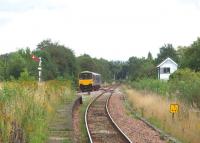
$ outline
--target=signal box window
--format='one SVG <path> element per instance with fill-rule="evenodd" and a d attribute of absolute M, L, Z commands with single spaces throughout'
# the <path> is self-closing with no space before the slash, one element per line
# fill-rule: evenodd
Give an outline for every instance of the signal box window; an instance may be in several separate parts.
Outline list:
<path fill-rule="evenodd" d="M 170 73 L 170 68 L 169 67 L 167 68 L 163 68 L 163 73 L 167 74 Z"/>

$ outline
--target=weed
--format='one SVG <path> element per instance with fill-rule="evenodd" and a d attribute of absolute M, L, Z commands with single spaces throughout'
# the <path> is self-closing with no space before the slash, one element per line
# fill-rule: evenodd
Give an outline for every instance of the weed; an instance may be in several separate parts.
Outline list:
<path fill-rule="evenodd" d="M 89 102 L 90 101 L 89 98 L 85 98 L 85 100 L 81 106 L 80 107 L 80 114 L 81 118 L 80 122 L 81 134 L 81 142 L 89 142 L 87 131 L 85 125 L 85 112 Z"/>
<path fill-rule="evenodd" d="M 160 128 L 169 134 L 176 137 L 177 138 L 181 141 L 187 143 L 187 142 L 198 143 L 200 139 L 200 128 L 199 124 L 200 120 L 199 116 L 199 112 L 193 112 L 196 111 L 200 111 L 180 101 L 176 100 L 176 104 L 177 102 L 180 106 L 180 110 L 178 114 L 177 112 L 174 119 L 172 119 L 172 115 L 169 111 L 169 106 L 171 102 L 172 104 L 175 100 L 167 98 L 168 97 L 159 96 L 156 94 L 150 93 L 146 93 L 146 95 L 142 92 L 137 91 L 132 89 L 128 89 L 126 88 L 127 97 L 129 102 L 132 102 L 131 107 L 137 110 L 133 110 L 141 114 L 143 114 L 144 118 L 148 119 L 148 121 Z"/>
<path fill-rule="evenodd" d="M 19 134 L 22 136 L 20 142 L 22 143 L 26 142 L 33 143 L 42 143 L 46 141 L 48 137 L 48 123 L 53 115 L 55 107 L 65 100 L 69 100 L 70 101 L 74 98 L 73 93 L 71 89 L 70 83 L 65 81 L 50 81 L 43 83 L 38 83 L 34 81 L 14 81 L 12 82 L 6 82 L 1 86 L 0 91 L 0 141 L 5 142 L 12 142 L 15 137 L 13 134 Z M 17 126 L 17 130 L 13 133 L 16 128 Z"/>

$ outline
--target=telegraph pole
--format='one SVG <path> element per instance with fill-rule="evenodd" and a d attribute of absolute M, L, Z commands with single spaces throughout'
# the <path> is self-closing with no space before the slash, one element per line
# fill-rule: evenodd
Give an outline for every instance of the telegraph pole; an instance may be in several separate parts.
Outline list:
<path fill-rule="evenodd" d="M 42 70 L 42 62 L 41 57 L 39 57 L 39 61 L 38 70 L 39 74 L 38 72 L 39 76 L 39 82 L 43 81 L 41 80 Z"/>

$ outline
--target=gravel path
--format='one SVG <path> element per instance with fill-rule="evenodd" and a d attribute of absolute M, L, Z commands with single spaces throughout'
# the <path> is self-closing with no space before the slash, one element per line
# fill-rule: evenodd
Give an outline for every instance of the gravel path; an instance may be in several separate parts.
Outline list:
<path fill-rule="evenodd" d="M 132 142 L 137 143 L 165 143 L 166 141 L 161 140 L 160 137 L 159 133 L 158 133 L 143 122 L 141 120 L 135 119 L 127 115 L 123 104 L 123 95 L 119 91 L 116 93 L 114 93 L 110 100 L 109 104 L 109 108 L 112 117 L 117 124 L 123 131 L 131 140 Z"/>

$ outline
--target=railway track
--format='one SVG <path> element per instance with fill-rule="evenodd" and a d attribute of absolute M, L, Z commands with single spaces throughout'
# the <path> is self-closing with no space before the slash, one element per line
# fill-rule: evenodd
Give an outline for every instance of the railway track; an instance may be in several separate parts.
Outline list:
<path fill-rule="evenodd" d="M 88 106 L 85 113 L 85 120 L 88 136 L 91 143 L 131 143 L 130 139 L 126 136 L 116 124 L 111 117 L 108 108 L 108 102 L 113 92 L 114 91 L 110 88 L 104 91 L 99 95 L 95 98 L 93 100 Z"/>

